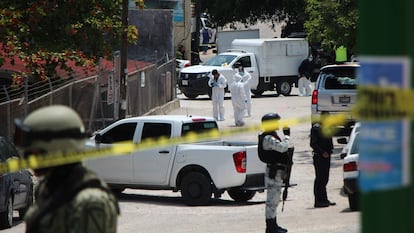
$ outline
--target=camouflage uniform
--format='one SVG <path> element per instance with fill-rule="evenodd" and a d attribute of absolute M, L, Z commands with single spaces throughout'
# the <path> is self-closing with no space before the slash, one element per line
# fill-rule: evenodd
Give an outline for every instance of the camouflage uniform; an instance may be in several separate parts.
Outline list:
<path fill-rule="evenodd" d="M 286 173 L 282 170 L 277 170 L 276 175 L 274 179 L 270 178 L 269 177 L 269 172 L 270 168 L 266 167 L 265 179 L 265 183 L 267 191 L 265 214 L 266 219 L 272 219 L 276 218 L 277 208 L 280 201 L 281 191 L 283 183 L 283 179 Z"/>
<path fill-rule="evenodd" d="M 119 207 L 117 201 L 105 184 L 92 172 L 88 170 L 78 163 L 53 168 L 40 182 L 36 190 L 36 195 L 35 204 L 28 211 L 24 218 L 26 225 L 26 232 L 31 233 L 39 232 L 62 233 L 112 233 L 116 232 L 117 224 L 117 217 L 119 213 Z"/>
<path fill-rule="evenodd" d="M 265 173 L 265 183 L 267 192 L 265 212 L 266 222 L 266 233 L 284 233 L 288 231 L 284 228 L 280 227 L 277 223 L 276 218 L 278 205 L 280 201 L 281 191 L 284 179 L 286 175 L 287 161 L 285 157 L 282 153 L 287 152 L 289 147 L 289 136 L 285 136 L 283 140 L 278 136 L 276 132 L 268 132 L 259 135 L 259 139 L 258 150 L 259 156 L 268 157 L 267 165 Z"/>

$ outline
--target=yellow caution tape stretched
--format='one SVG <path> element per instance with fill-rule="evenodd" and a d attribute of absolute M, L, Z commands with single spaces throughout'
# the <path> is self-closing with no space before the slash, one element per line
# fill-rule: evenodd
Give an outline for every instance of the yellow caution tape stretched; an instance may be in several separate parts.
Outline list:
<path fill-rule="evenodd" d="M 403 89 L 396 87 L 384 87 L 378 88 L 378 86 L 362 86 L 358 88 L 358 100 L 355 107 L 353 109 L 353 114 L 357 116 L 359 119 L 363 119 L 368 121 L 373 120 L 385 120 L 400 119 L 406 117 L 414 118 L 414 104 L 409 102 L 414 101 L 414 92 L 408 89 Z"/>
<path fill-rule="evenodd" d="M 108 147 L 97 149 L 93 149 L 82 151 L 73 151 L 50 153 L 43 155 L 30 155 L 25 159 L 10 159 L 3 163 L 0 163 L 0 173 L 17 171 L 21 169 L 36 169 L 56 166 L 78 162 L 87 159 L 91 159 L 108 156 L 118 156 L 127 154 L 136 151 L 140 151 L 154 148 L 183 143 L 189 143 L 201 141 L 218 139 L 224 136 L 229 136 L 249 132 L 269 131 L 279 129 L 279 128 L 290 127 L 303 123 L 307 123 L 311 120 L 308 116 L 303 118 L 287 119 L 283 119 L 276 121 L 268 121 L 263 124 L 254 125 L 219 131 L 216 129 L 203 133 L 189 133 L 184 136 L 175 138 L 168 138 L 164 137 L 153 139 L 147 139 L 137 144 L 130 142 L 125 142 L 114 144 Z M 342 124 L 343 120 L 347 117 L 338 115 L 333 115 L 328 117 L 326 123 L 331 127 Z"/>

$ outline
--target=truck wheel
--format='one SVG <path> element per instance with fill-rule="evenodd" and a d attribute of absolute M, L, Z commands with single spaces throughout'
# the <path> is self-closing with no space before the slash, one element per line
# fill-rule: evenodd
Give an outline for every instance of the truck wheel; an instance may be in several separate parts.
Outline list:
<path fill-rule="evenodd" d="M 292 87 L 290 83 L 286 81 L 282 81 L 277 84 L 277 92 L 280 96 L 280 94 L 286 96 L 290 95 Z"/>
<path fill-rule="evenodd" d="M 256 96 L 260 96 L 265 92 L 262 90 L 251 90 L 252 93 Z"/>
<path fill-rule="evenodd" d="M 213 89 L 209 88 L 208 93 L 209 98 L 211 99 L 212 95 L 212 90 Z"/>
<path fill-rule="evenodd" d="M 226 191 L 228 192 L 228 193 L 231 198 L 237 202 L 245 202 L 252 199 L 254 196 L 256 192 L 256 191 L 249 190 L 245 190 L 238 188 L 232 188 Z"/>
<path fill-rule="evenodd" d="M 186 204 L 192 206 L 201 205 L 205 205 L 209 204 L 212 194 L 212 187 L 210 179 L 205 175 L 198 172 L 189 172 L 183 179 L 181 185 L 181 194 L 183 199 Z"/>
<path fill-rule="evenodd" d="M 195 94 L 191 94 L 184 92 L 183 93 L 187 98 L 192 99 L 197 99 L 195 98 L 199 95 Z"/>
<path fill-rule="evenodd" d="M 12 226 L 13 220 L 13 202 L 12 195 L 9 195 L 6 204 L 5 212 L 0 213 L 0 228 L 3 229 L 9 228 Z"/>

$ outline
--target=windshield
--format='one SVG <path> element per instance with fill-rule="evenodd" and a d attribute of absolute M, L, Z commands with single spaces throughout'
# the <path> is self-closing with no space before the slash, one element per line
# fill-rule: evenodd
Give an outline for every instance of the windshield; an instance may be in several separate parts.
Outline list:
<path fill-rule="evenodd" d="M 203 133 L 208 132 L 213 129 L 218 129 L 216 122 L 212 121 L 207 121 L 203 122 L 197 122 L 187 123 L 183 124 L 182 129 L 182 136 L 184 136 L 189 133 L 191 132 L 194 133 Z"/>
<path fill-rule="evenodd" d="M 214 57 L 206 62 L 205 63 L 204 65 L 213 66 L 226 66 L 232 62 L 237 56 L 235 55 L 218 55 Z"/>

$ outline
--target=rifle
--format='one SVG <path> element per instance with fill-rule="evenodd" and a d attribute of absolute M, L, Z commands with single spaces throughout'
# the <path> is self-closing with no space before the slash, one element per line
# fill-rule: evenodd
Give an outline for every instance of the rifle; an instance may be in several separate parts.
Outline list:
<path fill-rule="evenodd" d="M 288 160 L 287 164 L 286 173 L 285 179 L 283 180 L 284 186 L 284 190 L 282 196 L 282 213 L 284 209 L 284 204 L 287 198 L 288 194 L 288 187 L 290 187 L 290 181 L 291 171 L 293 163 L 293 159 L 294 147 L 290 147 L 286 153 L 287 153 Z"/>

